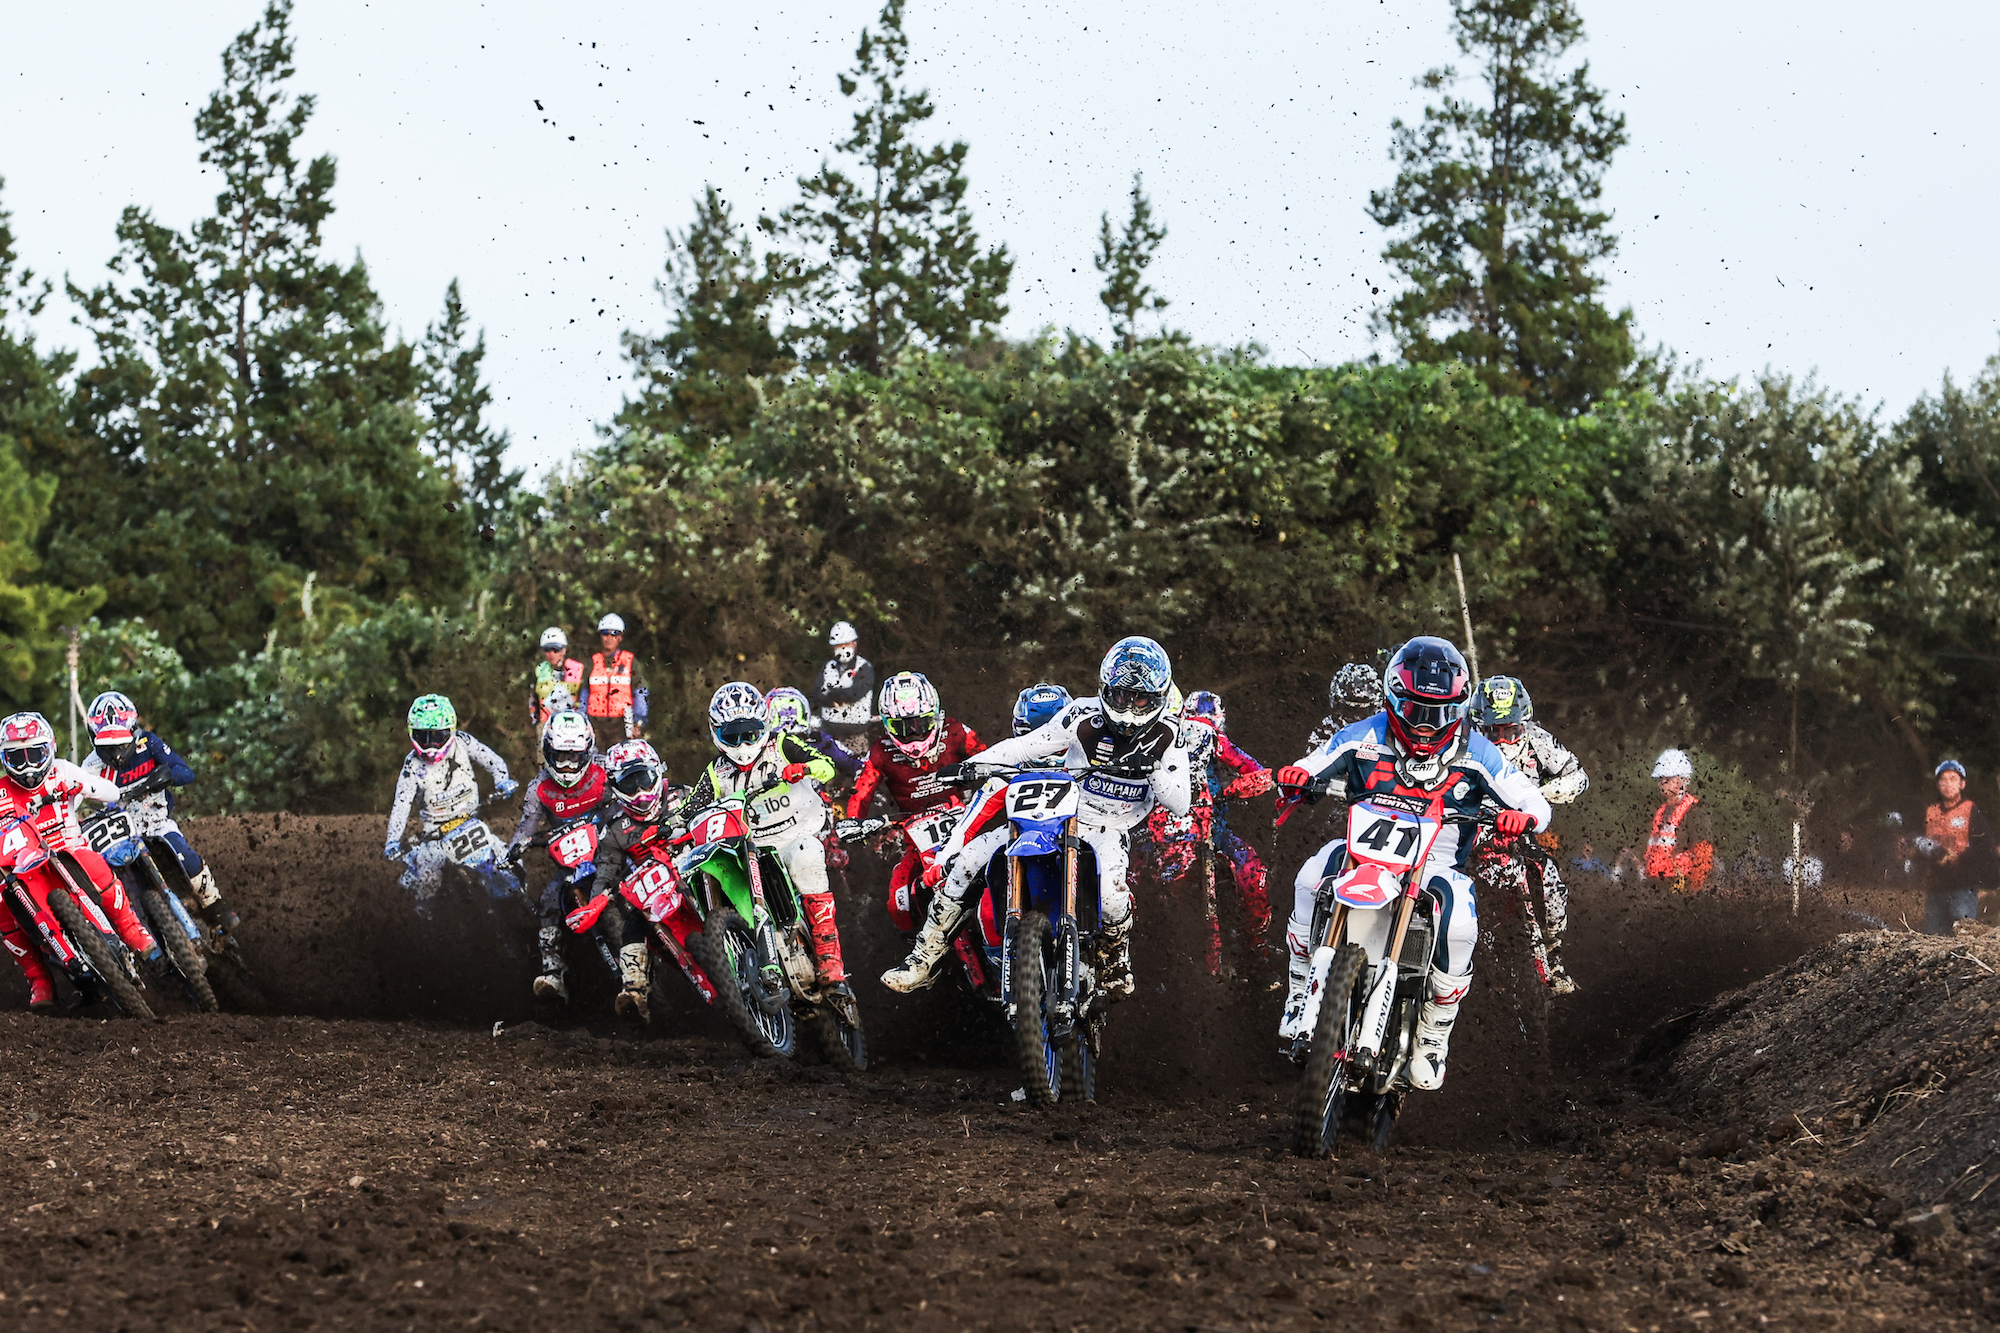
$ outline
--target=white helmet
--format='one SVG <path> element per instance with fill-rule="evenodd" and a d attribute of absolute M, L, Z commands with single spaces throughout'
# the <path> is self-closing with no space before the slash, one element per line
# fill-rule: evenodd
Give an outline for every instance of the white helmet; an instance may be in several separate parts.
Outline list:
<path fill-rule="evenodd" d="M 543 736 L 542 749 L 545 770 L 556 783 L 565 788 L 574 787 L 584 776 L 595 748 L 595 737 L 590 723 L 583 714 L 568 709 L 556 713 L 551 717 Z"/>
<path fill-rule="evenodd" d="M 559 627 L 551 626 L 542 632 L 539 645 L 541 650 L 565 649 L 569 646 L 565 631 Z"/>
<path fill-rule="evenodd" d="M 708 712 L 712 740 L 718 749 L 739 768 L 748 769 L 763 748 L 769 728 L 769 708 L 762 693 L 753 685 L 743 682 L 731 682 L 718 689 L 712 697 Z"/>
<path fill-rule="evenodd" d="M 922 673 L 902 672 L 890 677 L 881 687 L 879 709 L 886 740 L 908 762 L 923 762 L 934 756 L 943 735 L 943 717 L 939 693 Z"/>
<path fill-rule="evenodd" d="M 1676 777 L 1691 779 L 1693 775 L 1693 768 L 1689 755 L 1678 749 L 1666 749 L 1659 755 L 1652 771 L 1652 777 L 1656 779 Z"/>
<path fill-rule="evenodd" d="M 614 613 L 606 613 L 600 620 L 597 627 L 597 631 L 600 635 L 605 634 L 624 635 L 626 628 L 625 624 L 620 616 Z"/>
<path fill-rule="evenodd" d="M 851 623 L 844 621 L 834 622 L 828 636 L 829 647 L 837 648 L 843 645 L 858 643 L 858 635 Z"/>

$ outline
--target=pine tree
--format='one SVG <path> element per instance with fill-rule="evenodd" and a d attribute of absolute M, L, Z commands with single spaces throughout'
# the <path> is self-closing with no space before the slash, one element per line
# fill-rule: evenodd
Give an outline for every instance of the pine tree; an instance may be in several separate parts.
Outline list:
<path fill-rule="evenodd" d="M 0 705 L 9 710 L 50 706 L 50 687 L 67 646 L 64 626 L 79 624 L 103 600 L 101 589 L 71 591 L 31 578 L 41 564 L 36 548 L 57 487 L 54 477 L 31 475 L 25 459 L 36 454 L 49 456 L 77 446 L 67 424 L 62 379 L 74 361 L 68 353 L 41 353 L 30 336 L 14 331 L 9 316 L 33 316 L 41 311 L 49 286 L 19 266 L 8 213 L 0 208 L 0 509 L 10 520 L 0 532 Z"/>
<path fill-rule="evenodd" d="M 758 264 L 747 233 L 735 223 L 730 206 L 712 184 L 697 203 L 695 221 L 679 237 L 670 232 L 666 277 L 656 285 L 670 311 L 669 329 L 659 338 L 627 331 L 622 339 L 635 376 L 644 384 L 638 398 L 627 402 L 615 420 L 615 430 L 643 429 L 705 443 L 741 434 L 756 414 L 767 378 L 784 375 L 794 364 L 787 347 L 772 330 L 772 303 L 785 284 L 783 259 L 773 254 Z"/>
<path fill-rule="evenodd" d="M 1093 261 L 1096 270 L 1107 277 L 1099 298 L 1110 314 L 1113 333 L 1128 354 L 1137 348 L 1137 321 L 1141 314 L 1164 310 L 1170 303 L 1145 282 L 1144 276 L 1167 232 L 1165 227 L 1153 224 L 1151 203 L 1142 190 L 1142 173 L 1135 170 L 1131 189 L 1132 211 L 1121 232 L 1114 232 L 1108 213 L 1101 214 L 1099 250 Z"/>
<path fill-rule="evenodd" d="M 429 427 L 427 437 L 429 451 L 454 480 L 460 503 L 469 510 L 483 539 L 490 541 L 509 497 L 522 480 L 523 472 L 505 468 L 508 433 L 488 427 L 484 414 L 492 402 L 492 393 L 481 377 L 485 347 L 483 330 L 468 341 L 468 323 L 457 279 L 448 286 L 441 318 L 427 329 L 421 349 L 425 381 L 422 398 Z"/>
<path fill-rule="evenodd" d="M 1627 137 L 1623 116 L 1609 109 L 1582 62 L 1565 73 L 1560 62 L 1584 33 L 1574 0 L 1455 0 L 1454 36 L 1462 53 L 1477 60 L 1483 92 L 1472 101 L 1445 94 L 1417 128 L 1395 120 L 1395 155 L 1402 165 L 1394 186 L 1370 195 L 1371 216 L 1396 234 L 1383 255 L 1410 283 L 1376 318 L 1412 362 L 1468 362 L 1494 390 L 1559 410 L 1578 411 L 1610 391 L 1633 360 L 1630 309 L 1610 314 L 1597 298 L 1604 283 L 1596 268 L 1616 251 L 1608 213 L 1599 209 L 1603 175 Z M 1457 82 L 1456 69 L 1430 70 L 1418 84 L 1437 92 Z"/>
<path fill-rule="evenodd" d="M 970 346 L 1003 317 L 1012 262 L 1003 247 L 982 248 L 965 203 L 967 145 L 962 141 L 922 148 L 911 140 L 912 131 L 935 113 L 927 93 L 904 86 L 908 47 L 903 27 L 904 0 L 886 0 L 875 31 L 863 30 L 853 70 L 838 77 L 843 95 L 861 98 L 852 133 L 837 149 L 855 160 L 853 176 L 826 163 L 816 176 L 800 179 L 802 198 L 769 227 L 800 249 L 795 286 L 804 321 L 786 331 L 817 365 L 852 365 L 879 374 L 907 347 L 951 350 Z"/>
<path fill-rule="evenodd" d="M 389 338 L 363 262 L 343 266 L 322 256 L 321 227 L 332 211 L 333 159 L 298 162 L 294 147 L 312 112 L 313 98 L 293 95 L 289 0 L 270 0 L 259 24 L 243 32 L 223 53 L 224 83 L 195 119 L 202 160 L 222 183 L 214 211 L 183 236 L 135 206 L 122 215 L 110 281 L 88 292 L 69 287 L 93 329 L 100 363 L 80 378 L 75 411 L 104 446 L 63 479 L 50 546 L 52 569 L 106 585 L 113 614 L 152 616 L 191 665 L 203 666 L 257 646 L 311 573 L 322 587 L 380 600 L 410 588 L 435 601 L 462 591 L 470 570 L 472 516 L 454 506 L 454 479 L 424 450 L 423 376 L 411 347 Z"/>

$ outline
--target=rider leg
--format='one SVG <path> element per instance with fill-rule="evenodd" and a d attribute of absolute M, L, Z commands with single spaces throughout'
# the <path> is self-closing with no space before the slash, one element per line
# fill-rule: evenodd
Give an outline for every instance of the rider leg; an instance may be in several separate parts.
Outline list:
<path fill-rule="evenodd" d="M 1345 855 L 1345 838 L 1327 842 L 1306 860 L 1295 876 L 1293 905 L 1286 929 L 1288 968 L 1288 992 L 1280 1028 L 1281 1046 L 1288 1051 L 1297 1038 L 1308 1035 L 1303 1028 L 1312 953 L 1320 941 L 1310 938 L 1319 882 L 1343 863 Z"/>
<path fill-rule="evenodd" d="M 1534 863 L 1542 888 L 1546 926 L 1544 946 L 1549 969 L 1551 989 L 1557 994 L 1573 994 L 1577 986 L 1566 971 L 1560 958 L 1567 924 L 1567 887 L 1563 880 L 1555 856 L 1537 846 Z"/>
<path fill-rule="evenodd" d="M 211 870 L 189 844 L 179 829 L 170 823 L 160 834 L 172 849 L 193 892 L 197 907 L 219 928 L 226 931 L 237 929 L 241 920 L 221 898 Z"/>
<path fill-rule="evenodd" d="M 613 907 L 619 908 L 619 920 L 621 991 L 615 1000 L 615 1010 L 621 1016 L 645 1025 L 650 1019 L 651 957 L 646 941 L 646 922 L 641 913 L 614 902 Z"/>
<path fill-rule="evenodd" d="M 1218 823 L 1217 832 L 1220 849 L 1230 862 L 1245 918 L 1245 928 L 1259 951 L 1268 953 L 1267 937 L 1272 915 L 1268 894 L 1268 871 L 1254 849 L 1227 827 Z"/>
<path fill-rule="evenodd" d="M 1130 996 L 1135 988 L 1130 955 L 1133 900 L 1128 880 L 1129 843 L 1127 830 L 1096 827 L 1077 821 L 1076 836 L 1091 849 L 1097 862 L 1100 935 L 1098 952 L 1100 989 L 1111 999 Z"/>
<path fill-rule="evenodd" d="M 558 871 L 536 901 L 537 931 L 541 971 L 532 984 L 537 998 L 560 1001 L 567 1001 L 566 966 L 562 941 L 564 908 L 563 891 L 567 883 L 566 875 Z"/>
<path fill-rule="evenodd" d="M 920 887 L 921 856 L 913 850 L 906 850 L 893 869 L 889 883 L 888 898 L 888 912 L 897 930 L 907 939 L 917 928 L 915 896 Z"/>
<path fill-rule="evenodd" d="M 946 951 L 948 940 L 966 911 L 968 895 L 976 878 L 1012 839 L 1011 827 L 1005 824 L 971 839 L 949 866 L 932 898 L 922 929 L 904 963 L 882 975 L 883 985 L 896 992 L 906 993 L 931 985 L 934 970 Z"/>
<path fill-rule="evenodd" d="M 1450 1034 L 1472 978 L 1472 957 L 1477 938 L 1476 895 L 1472 879 L 1457 870 L 1433 864 L 1425 866 L 1425 892 L 1435 900 L 1439 931 L 1429 978 L 1429 994 L 1420 1011 L 1410 1076 L 1413 1088 L 1435 1091 L 1445 1079 Z"/>
<path fill-rule="evenodd" d="M 846 981 L 834 901 L 827 874 L 822 845 L 817 835 L 813 834 L 796 839 L 776 850 L 803 905 L 821 984 L 829 987 L 844 986 Z"/>
<path fill-rule="evenodd" d="M 418 844 L 406 857 L 406 870 L 399 879 L 399 886 L 412 894 L 415 911 L 421 917 L 428 918 L 441 884 L 444 870 L 449 861 L 442 842 L 433 840 Z"/>
<path fill-rule="evenodd" d="M 96 890 L 103 909 L 121 940 L 135 953 L 151 962 L 158 962 L 163 956 L 157 943 L 133 909 L 122 880 L 98 853 L 85 846 L 63 854 L 87 884 Z"/>
<path fill-rule="evenodd" d="M 9 905 L 0 905 L 0 942 L 22 972 L 29 986 L 29 1009 L 34 1012 L 46 1012 L 54 1008 L 56 1000 L 53 978 L 32 935 L 24 929 Z"/>

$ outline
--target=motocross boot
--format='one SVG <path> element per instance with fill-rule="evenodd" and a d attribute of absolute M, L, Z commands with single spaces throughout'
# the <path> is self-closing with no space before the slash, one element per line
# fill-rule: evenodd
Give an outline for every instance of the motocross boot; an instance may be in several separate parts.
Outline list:
<path fill-rule="evenodd" d="M 946 952 L 948 939 L 966 913 L 965 904 L 940 892 L 933 895 L 924 923 L 909 955 L 899 967 L 889 970 L 882 975 L 882 984 L 893 992 L 906 993 L 929 987 L 934 980 L 934 970 Z"/>
<path fill-rule="evenodd" d="M 566 964 L 562 950 L 560 926 L 545 925 L 539 928 L 538 935 L 541 969 L 533 984 L 534 994 L 540 999 L 566 1003 L 568 996 L 566 982 Z"/>
<path fill-rule="evenodd" d="M 1098 987 L 1108 1000 L 1123 999 L 1133 994 L 1135 986 L 1131 965 L 1130 940 L 1132 918 L 1129 914 L 1122 922 L 1103 924 L 1100 931 L 1098 946 Z"/>
<path fill-rule="evenodd" d="M 221 898 L 210 867 L 204 865 L 200 872 L 189 881 L 198 906 L 217 929 L 225 933 L 237 930 L 241 926 L 240 918 Z"/>
<path fill-rule="evenodd" d="M 835 917 L 835 902 L 831 892 L 801 894 L 820 984 L 828 988 L 845 985 L 846 977 L 839 935 Z"/>
<path fill-rule="evenodd" d="M 1311 967 L 1310 958 L 1288 950 L 1288 992 L 1279 1029 L 1281 1053 L 1292 1055 L 1301 1040 L 1310 1038 L 1312 1034 L 1304 1027 Z"/>
<path fill-rule="evenodd" d="M 619 956 L 623 988 L 614 1003 L 619 1016 L 643 1025 L 650 1021 L 650 959 L 647 946 L 643 943 L 624 945 L 620 950 Z"/>
<path fill-rule="evenodd" d="M 1568 974 L 1561 961 L 1559 953 L 1554 949 L 1549 949 L 1547 956 L 1552 993 L 1559 996 L 1573 994 L 1578 988 L 1576 983 Z"/>
<path fill-rule="evenodd" d="M 33 942 L 8 909 L 0 905 L 0 943 L 20 968 L 29 985 L 29 1011 L 36 1013 L 47 1013 L 55 1010 L 57 995 L 52 976 Z"/>
<path fill-rule="evenodd" d="M 1411 1085 L 1418 1090 L 1438 1090 L 1444 1082 L 1451 1030 L 1458 1015 L 1459 1005 L 1469 986 L 1472 974 L 1451 974 L 1433 967 L 1429 979 L 1430 995 L 1422 1007 L 1415 1037 L 1410 1076 Z"/>
<path fill-rule="evenodd" d="M 51 977 L 44 973 L 31 980 L 28 1008 L 31 1013 L 46 1014 L 54 1012 L 57 1006 L 57 993 Z"/>

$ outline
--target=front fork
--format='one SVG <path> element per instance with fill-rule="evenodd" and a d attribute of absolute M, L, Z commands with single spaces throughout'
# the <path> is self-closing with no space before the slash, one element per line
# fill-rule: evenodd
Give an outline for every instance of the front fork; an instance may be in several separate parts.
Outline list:
<path fill-rule="evenodd" d="M 1382 957 L 1372 961 L 1375 972 L 1356 1034 L 1354 1049 L 1349 1053 L 1357 1071 L 1370 1071 L 1382 1055 L 1395 997 L 1403 944 L 1412 918 L 1421 880 L 1421 870 L 1412 873 L 1405 891 L 1396 904 L 1396 913 Z M 1326 983 L 1337 949 L 1345 936 L 1350 910 L 1346 904 L 1336 903 L 1329 914 L 1326 928 L 1312 957 L 1303 1031 L 1316 1034 L 1320 1007 L 1325 998 Z"/>
<path fill-rule="evenodd" d="M 1057 1036 L 1066 1035 L 1077 1013 L 1080 987 L 1080 945 L 1077 924 L 1077 884 L 1080 854 L 1076 834 L 1076 821 L 1073 817 L 1065 823 L 1063 843 L 1064 854 L 1063 911 L 1056 932 L 1058 1002 L 1052 1008 L 1051 1034 Z"/>
<path fill-rule="evenodd" d="M 786 983 L 774 924 L 767 903 L 762 881 L 761 850 L 754 838 L 746 837 L 744 841 L 745 864 L 750 885 L 756 921 L 755 928 L 760 967 L 766 986 L 774 990 L 782 989 Z"/>

